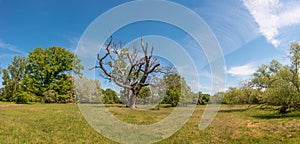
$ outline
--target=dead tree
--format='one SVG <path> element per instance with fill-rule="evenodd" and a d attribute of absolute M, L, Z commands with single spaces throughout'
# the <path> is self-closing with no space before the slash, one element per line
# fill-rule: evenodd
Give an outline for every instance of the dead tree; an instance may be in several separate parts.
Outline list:
<path fill-rule="evenodd" d="M 109 41 L 106 45 L 104 55 L 101 56 L 99 52 L 97 55 L 98 63 L 94 68 L 99 68 L 101 71 L 101 76 L 110 81 L 114 83 L 118 86 L 124 88 L 125 96 L 127 102 L 126 106 L 130 108 L 136 108 L 135 104 L 138 95 L 142 87 L 149 86 L 150 84 L 150 79 L 155 77 L 158 74 L 166 74 L 170 72 L 173 68 L 169 66 L 167 67 L 162 67 L 158 59 L 153 56 L 154 47 L 149 51 L 148 43 L 144 44 L 143 39 L 140 39 L 140 44 L 141 52 L 135 46 L 133 49 L 123 48 L 121 43 L 116 43 L 112 41 L 112 36 Z"/>

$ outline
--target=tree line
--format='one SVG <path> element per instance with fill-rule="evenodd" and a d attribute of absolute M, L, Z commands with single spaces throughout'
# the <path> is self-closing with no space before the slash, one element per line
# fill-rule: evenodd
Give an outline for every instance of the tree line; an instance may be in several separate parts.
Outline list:
<path fill-rule="evenodd" d="M 9 65 L 5 68 L 1 70 L 2 76 L 2 83 L 3 87 L 0 90 L 0 101 L 23 103 L 37 102 L 50 103 L 72 103 L 76 102 L 89 103 L 96 103 L 100 101 L 105 104 L 124 103 L 126 104 L 126 95 L 122 94 L 111 89 L 102 90 L 99 80 L 91 80 L 82 76 L 83 67 L 75 54 L 61 47 L 50 47 L 45 49 L 41 48 L 36 48 L 29 52 L 28 56 L 15 56 Z M 154 77 L 165 84 L 164 89 L 157 97 L 158 103 L 165 104 L 169 104 L 173 107 L 179 105 L 186 105 L 191 103 L 204 104 L 208 103 L 210 95 L 201 93 L 202 92 L 195 93 L 191 91 L 184 78 L 177 73 L 169 73 L 160 78 Z M 152 101 L 154 102 L 153 96 L 150 90 L 150 85 L 145 85 L 140 88 L 136 96 L 136 100 L 140 103 L 149 103 L 150 101 L 149 97 L 152 97 Z M 118 57 L 124 59 L 125 54 L 129 49 L 123 49 L 123 55 Z M 125 63 L 119 59 L 113 62 L 115 63 L 119 63 L 119 66 Z M 110 72 L 110 74 L 116 73 L 117 68 L 115 71 Z M 155 60 L 156 64 L 159 64 L 157 60 Z M 143 76 L 142 74 L 138 74 L 138 76 Z M 147 52 L 146 48 L 143 49 Z M 151 58 L 149 57 L 149 63 Z M 124 92 L 127 89 L 123 89 Z M 149 82 L 145 80 L 144 82 Z"/>
<path fill-rule="evenodd" d="M 286 113 L 300 108 L 300 81 L 299 77 L 300 57 L 300 43 L 291 43 L 288 57 L 290 61 L 290 65 L 284 65 L 276 60 L 272 60 L 269 64 L 264 64 L 258 67 L 252 78 L 241 83 L 240 87 L 230 87 L 227 91 L 218 93 L 213 96 L 199 92 L 196 93 L 191 91 L 184 78 L 175 72 L 165 72 L 159 61 L 152 57 L 153 47 L 149 53 L 147 44 L 145 45 L 141 40 L 141 45 L 143 49 L 144 56 L 136 56 L 140 53 L 134 49 L 130 54 L 128 47 L 117 49 L 115 44 L 110 43 L 106 48 L 106 53 L 101 58 L 98 54 L 99 66 L 106 75 L 107 80 L 120 83 L 122 89 L 121 93 L 110 89 L 103 90 L 98 80 L 90 80 L 83 77 L 81 71 L 83 67 L 75 54 L 61 47 L 37 48 L 29 52 L 28 57 L 20 56 L 15 56 L 7 68 L 1 70 L 3 87 L 0 90 L 0 100 L 4 101 L 20 103 L 38 102 L 51 103 L 86 102 L 101 102 L 107 104 L 119 103 L 132 104 L 136 102 L 141 103 L 157 102 L 161 104 L 169 104 L 172 106 L 192 104 L 206 104 L 215 100 L 219 101 L 223 95 L 222 103 L 227 104 L 263 104 L 277 106 L 280 113 Z M 151 86 L 155 85 L 161 87 L 164 82 L 163 90 L 156 92 L 156 99 L 151 92 Z M 160 72 L 165 75 L 152 75 L 151 72 Z M 109 66 L 111 71 L 103 70 L 104 65 Z M 105 55 L 110 57 L 110 60 L 104 62 Z M 115 53 L 114 57 L 107 53 Z M 131 100 L 134 95 L 134 102 Z M 118 75 L 119 72 L 124 75 Z M 108 47 L 112 45 L 114 48 Z M 169 67 L 167 70 L 173 69 Z"/>
<path fill-rule="evenodd" d="M 300 80 L 299 76 L 300 60 L 300 44 L 295 42 L 290 44 L 289 52 L 288 57 L 290 61 L 290 65 L 284 65 L 276 60 L 272 60 L 269 64 L 264 64 L 258 67 L 252 78 L 242 83 L 240 87 L 233 87 L 229 88 L 226 92 L 223 92 L 224 98 L 222 102 L 228 104 L 263 104 L 275 106 L 279 106 L 278 111 L 281 113 L 286 113 L 290 111 L 300 109 Z"/>
<path fill-rule="evenodd" d="M 143 87 L 137 96 L 137 100 L 136 103 L 141 105 L 150 104 L 167 104 L 173 107 L 180 105 L 181 106 L 185 106 L 189 104 L 193 104 L 204 105 L 208 104 L 210 99 L 210 95 L 199 92 L 196 93 L 191 91 L 190 87 L 187 84 L 184 78 L 178 74 L 172 74 L 165 76 L 162 80 L 165 84 L 164 90 L 162 90 L 160 94 L 153 91 L 151 91 L 149 87 Z M 97 80 L 91 80 L 83 77 L 75 80 L 76 88 L 79 88 L 76 90 L 77 94 L 77 103 L 92 103 L 115 104 L 126 104 L 126 97 L 124 94 L 124 88 L 119 92 L 109 88 L 105 90 L 101 88 L 100 82 Z"/>

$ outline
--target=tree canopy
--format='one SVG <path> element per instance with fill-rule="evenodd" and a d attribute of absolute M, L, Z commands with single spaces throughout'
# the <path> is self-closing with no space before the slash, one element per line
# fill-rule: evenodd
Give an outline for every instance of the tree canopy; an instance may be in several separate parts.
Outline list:
<path fill-rule="evenodd" d="M 8 65 L 7 69 L 3 69 L 2 72 L 3 73 L 2 80 L 3 78 L 2 84 L 4 87 L 2 90 L 2 95 L 1 97 L 2 101 L 15 101 L 16 97 L 13 95 L 19 90 L 20 84 L 20 83 L 23 79 L 24 78 L 26 62 L 27 62 L 26 58 L 21 56 L 14 56 L 12 63 Z"/>
<path fill-rule="evenodd" d="M 276 60 L 272 60 L 269 64 L 264 64 L 258 67 L 258 68 L 251 79 L 245 83 L 239 88 L 230 88 L 225 92 L 225 96 L 223 100 L 224 103 L 235 104 L 264 104 L 277 106 L 281 107 L 278 109 L 280 113 L 286 113 L 290 110 L 300 109 L 300 79 L 299 75 L 300 57 L 300 44 L 295 42 L 290 44 L 289 53 L 288 57 L 290 61 L 290 65 L 284 65 Z"/>
<path fill-rule="evenodd" d="M 164 80 L 166 84 L 166 93 L 164 98 L 161 103 L 164 104 L 171 104 L 172 107 L 174 107 L 178 105 L 178 104 L 185 105 L 186 105 L 189 99 L 189 98 L 192 94 L 190 87 L 187 84 L 184 78 L 178 74 L 169 74 L 164 77 Z M 180 102 L 182 103 L 179 103 Z"/>
<path fill-rule="evenodd" d="M 69 51 L 64 48 L 58 47 L 50 47 L 45 49 L 39 48 L 35 48 L 34 50 L 30 51 L 28 57 L 15 56 L 12 62 L 7 69 L 3 69 L 3 83 L 4 87 L 2 91 L 2 95 L 1 99 L 4 101 L 15 101 L 21 103 L 26 103 L 30 101 L 58 102 L 74 102 L 73 85 L 73 81 L 74 75 L 81 75 L 81 71 L 84 67 L 80 64 L 80 60 L 76 56 L 76 55 Z"/>

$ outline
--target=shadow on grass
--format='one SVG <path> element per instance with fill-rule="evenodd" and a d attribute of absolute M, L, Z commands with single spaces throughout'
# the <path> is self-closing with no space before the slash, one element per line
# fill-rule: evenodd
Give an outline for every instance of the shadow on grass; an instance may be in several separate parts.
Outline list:
<path fill-rule="evenodd" d="M 295 118 L 300 119 L 300 113 L 298 112 L 289 112 L 291 113 L 283 114 L 278 113 L 268 114 L 257 114 L 252 116 L 253 118 L 264 119 L 276 119 L 291 118 Z"/>
<path fill-rule="evenodd" d="M 130 109 L 124 104 L 125 105 L 119 104 L 107 104 L 103 105 L 91 105 L 91 107 L 98 108 L 110 108 L 108 107 L 113 108 L 126 108 Z M 167 108 L 165 109 L 171 108 L 175 108 L 173 107 L 172 106 L 167 104 L 162 104 L 164 105 L 158 105 L 148 110 L 160 110 L 162 108 Z M 141 107 L 137 106 L 137 110 L 141 110 L 139 108 Z"/>
<path fill-rule="evenodd" d="M 161 104 L 155 107 L 164 108 L 171 108 L 173 107 L 169 104 Z"/>
<path fill-rule="evenodd" d="M 220 110 L 217 112 L 226 113 L 239 112 L 243 112 L 249 110 L 246 108 L 242 108 L 244 109 L 238 108 L 236 109 L 230 109 L 224 110 Z"/>
<path fill-rule="evenodd" d="M 243 112 L 251 109 L 255 109 L 259 106 L 257 105 L 250 105 L 246 106 L 248 105 L 243 105 L 242 109 L 241 107 L 235 108 L 237 107 L 231 107 L 230 109 L 220 110 L 218 111 L 221 112 L 226 113 L 239 112 Z"/>
<path fill-rule="evenodd" d="M 100 108 L 106 108 L 111 107 L 122 108 L 126 108 L 126 106 L 121 104 L 108 104 L 104 105 L 94 105 L 91 107 Z"/>

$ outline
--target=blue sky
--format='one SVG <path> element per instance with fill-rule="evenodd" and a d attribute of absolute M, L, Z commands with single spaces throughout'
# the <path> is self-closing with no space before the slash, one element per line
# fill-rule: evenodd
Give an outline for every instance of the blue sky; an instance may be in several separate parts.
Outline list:
<path fill-rule="evenodd" d="M 288 60 L 284 57 L 287 53 L 290 42 L 300 41 L 300 14 L 300 2 L 296 0 L 228 0 L 224 1 L 218 0 L 176 0 L 175 2 L 181 4 L 195 12 L 205 21 L 214 33 L 221 46 L 224 55 L 226 67 L 226 87 L 237 86 L 241 80 L 248 79 L 258 66 L 262 64 L 267 63 L 273 59 L 276 59 L 287 65 Z M 124 0 L 113 1 L 109 0 L 90 0 L 86 1 L 80 0 L 69 1 L 49 0 L 0 0 L 0 59 L 1 67 L 5 68 L 12 59 L 14 55 L 22 55 L 26 56 L 29 51 L 37 47 L 46 48 L 52 46 L 61 46 L 75 52 L 77 44 L 87 27 L 99 16 L 108 10 L 121 4 L 128 2 Z M 200 79 L 200 84 L 199 88 L 203 91 L 210 92 L 211 88 L 211 76 L 208 62 L 205 55 L 200 47 L 183 31 L 172 25 L 160 22 L 147 21 L 130 24 L 124 27 L 115 33 L 116 39 L 122 40 L 126 43 L 141 36 L 152 35 L 158 35 L 170 38 L 183 46 L 193 59 L 199 73 Z M 193 83 L 191 80 L 190 84 L 193 90 L 198 88 Z M 129 17 L 125 13 L 123 17 Z"/>

